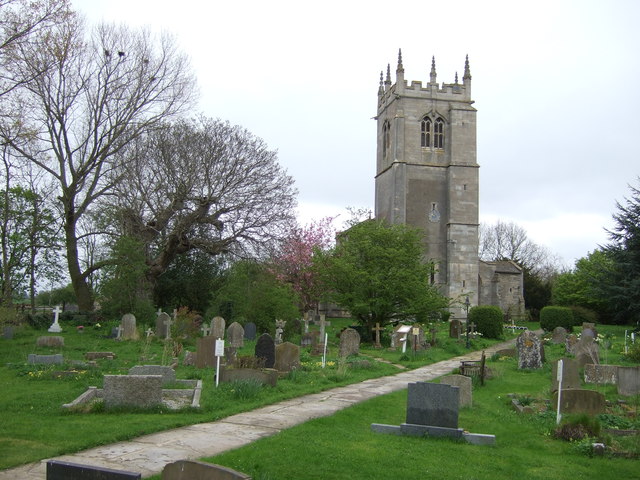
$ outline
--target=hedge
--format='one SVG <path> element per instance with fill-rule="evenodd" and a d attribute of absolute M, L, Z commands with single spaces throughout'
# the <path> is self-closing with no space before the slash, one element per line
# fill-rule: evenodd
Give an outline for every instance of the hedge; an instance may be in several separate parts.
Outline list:
<path fill-rule="evenodd" d="M 503 337 L 503 312 L 498 306 L 473 306 L 469 311 L 469 321 L 475 324 L 477 332 L 481 333 L 483 337 L 497 339 Z"/>

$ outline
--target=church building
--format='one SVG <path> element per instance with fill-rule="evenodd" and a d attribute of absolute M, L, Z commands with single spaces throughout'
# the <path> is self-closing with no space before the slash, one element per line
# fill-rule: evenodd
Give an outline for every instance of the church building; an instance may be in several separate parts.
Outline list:
<path fill-rule="evenodd" d="M 479 168 L 476 150 L 476 113 L 471 96 L 471 74 L 467 56 L 461 84 L 456 73 L 454 83 L 437 83 L 435 58 L 432 59 L 428 83 L 405 80 L 402 56 L 400 51 L 393 83 L 390 68 L 380 74 L 377 114 L 377 164 L 375 182 L 375 217 L 393 223 L 403 223 L 418 227 L 424 231 L 425 261 L 433 261 L 436 266 L 432 274 L 431 282 L 439 285 L 443 294 L 455 301 L 451 311 L 454 318 L 464 318 L 466 297 L 471 305 L 499 305 L 506 315 L 516 318 L 525 314 L 522 285 L 522 270 L 514 262 L 481 262 L 478 257 L 479 231 Z"/>

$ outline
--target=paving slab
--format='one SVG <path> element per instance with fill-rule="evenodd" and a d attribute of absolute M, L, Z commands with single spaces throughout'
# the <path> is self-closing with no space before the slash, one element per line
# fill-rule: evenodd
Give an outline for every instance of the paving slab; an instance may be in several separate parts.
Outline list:
<path fill-rule="evenodd" d="M 245 445 L 312 419 L 329 416 L 343 409 L 374 397 L 406 389 L 409 382 L 428 381 L 450 373 L 464 360 L 479 360 L 482 353 L 478 351 L 386 377 L 371 379 L 359 383 L 283 401 L 251 411 L 231 416 L 215 422 L 199 424 L 147 435 L 124 442 L 101 446 L 73 454 L 54 458 L 58 460 L 120 470 L 139 472 L 145 477 L 160 473 L 166 464 L 181 460 L 193 460 L 222 453 Z M 0 471 L 0 480 L 46 480 L 46 459 L 37 462 L 6 470 Z M 505 348 L 515 341 L 510 340 L 484 350 L 488 358 L 498 350 Z"/>

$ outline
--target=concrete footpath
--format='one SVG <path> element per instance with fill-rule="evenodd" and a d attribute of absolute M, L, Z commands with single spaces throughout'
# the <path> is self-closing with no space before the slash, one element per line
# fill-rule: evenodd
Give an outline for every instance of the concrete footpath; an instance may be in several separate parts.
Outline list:
<path fill-rule="evenodd" d="M 330 416 L 338 411 L 371 398 L 407 388 L 409 382 L 428 381 L 447 374 L 459 367 L 462 360 L 479 360 L 482 352 L 476 351 L 468 354 L 390 376 L 367 380 L 362 382 L 288 400 L 251 411 L 231 416 L 215 422 L 197 424 L 147 435 L 127 441 L 103 446 L 54 458 L 57 460 L 141 473 L 145 477 L 160 473 L 166 464 L 185 459 L 192 460 L 214 455 L 246 445 L 256 440 L 273 435 L 283 430 L 315 418 Z M 0 480 L 46 480 L 46 460 L 0 471 Z M 497 350 L 508 348 L 514 344 L 514 339 L 486 348 L 486 356 L 491 357 Z"/>

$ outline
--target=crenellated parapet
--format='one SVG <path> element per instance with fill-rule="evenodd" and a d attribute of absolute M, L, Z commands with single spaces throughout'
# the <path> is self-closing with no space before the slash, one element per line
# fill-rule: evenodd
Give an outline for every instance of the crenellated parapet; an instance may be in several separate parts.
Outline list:
<path fill-rule="evenodd" d="M 378 94 L 378 113 L 382 111 L 393 101 L 401 97 L 421 98 L 442 101 L 466 102 L 472 105 L 471 94 L 471 77 L 468 56 L 466 57 L 462 82 L 460 84 L 457 71 L 453 83 L 438 83 L 436 70 L 435 57 L 432 57 L 431 69 L 429 73 L 429 81 L 425 84 L 421 81 L 414 80 L 409 83 L 404 77 L 404 69 L 401 49 L 399 52 L 395 83 L 391 81 L 390 64 L 387 65 L 386 78 L 381 70 Z"/>

